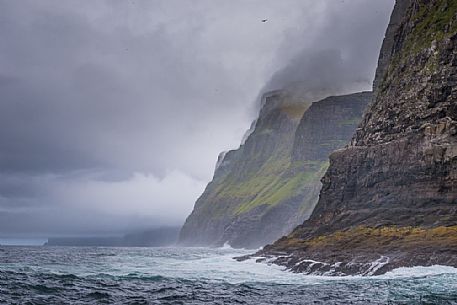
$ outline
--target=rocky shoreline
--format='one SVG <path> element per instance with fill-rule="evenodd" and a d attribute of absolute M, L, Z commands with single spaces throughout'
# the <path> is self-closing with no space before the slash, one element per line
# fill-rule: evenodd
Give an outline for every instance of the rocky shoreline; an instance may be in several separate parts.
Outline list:
<path fill-rule="evenodd" d="M 351 229 L 308 239 L 302 239 L 298 237 L 289 237 L 280 239 L 274 245 L 270 245 L 253 255 L 236 258 L 238 260 L 254 259 L 259 263 L 272 263 L 286 267 L 290 271 L 308 274 L 340 276 L 353 275 L 379 275 L 397 268 L 402 267 L 445 265 L 457 267 L 457 226 L 428 228 L 398 227 L 388 227 L 374 228 L 361 226 Z"/>

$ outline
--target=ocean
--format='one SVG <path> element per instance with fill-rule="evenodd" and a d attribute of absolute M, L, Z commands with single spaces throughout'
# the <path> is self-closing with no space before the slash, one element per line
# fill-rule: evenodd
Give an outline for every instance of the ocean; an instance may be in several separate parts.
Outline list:
<path fill-rule="evenodd" d="M 457 269 L 442 266 L 401 268 L 382 276 L 372 277 L 332 277 L 310 276 L 288 272 L 277 266 L 257 263 L 253 261 L 237 262 L 232 257 L 248 254 L 252 251 L 232 249 L 228 247 L 216 249 L 202 248 L 129 248 L 5 246 L 0 248 L 0 304 L 457 304 Z"/>

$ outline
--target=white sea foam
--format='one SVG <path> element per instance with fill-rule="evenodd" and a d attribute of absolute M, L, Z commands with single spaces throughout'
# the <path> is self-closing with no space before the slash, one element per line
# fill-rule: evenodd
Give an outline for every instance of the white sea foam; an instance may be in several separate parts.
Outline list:
<path fill-rule="evenodd" d="M 439 275 L 446 274 L 457 274 L 457 268 L 452 267 L 448 266 L 436 265 L 431 266 L 427 267 L 418 266 L 414 267 L 404 267 L 395 269 L 379 277 L 380 278 L 409 278 L 429 276 Z"/>
<path fill-rule="evenodd" d="M 233 249 L 227 240 L 220 249 L 229 250 L 234 250 L 234 247 Z"/>
<path fill-rule="evenodd" d="M 324 281 L 342 281 L 361 280 L 365 279 L 370 280 L 383 280 L 407 278 L 418 278 L 428 276 L 435 276 L 449 274 L 457 276 L 457 268 L 446 266 L 437 265 L 426 267 L 421 266 L 405 268 L 398 268 L 386 273 L 382 275 L 374 275 L 376 272 L 390 261 L 389 257 L 382 256 L 377 260 L 373 262 L 366 272 L 362 275 L 338 276 L 334 276 L 335 268 L 339 267 L 342 263 L 340 262 L 333 264 L 330 271 L 320 275 L 309 275 L 291 272 L 284 267 L 271 264 L 276 258 L 268 258 L 261 264 L 255 263 L 256 260 L 263 257 L 254 257 L 248 261 L 244 262 L 243 269 L 248 270 L 254 274 L 260 271 L 263 274 L 267 274 L 267 278 L 255 277 L 261 281 L 284 283 L 301 283 L 305 284 L 320 283 Z M 326 263 L 305 259 L 295 264 L 298 265 L 305 263 L 311 263 L 310 266 L 319 263 L 326 265 Z M 264 267 L 258 268 L 259 265 Z"/>
<path fill-rule="evenodd" d="M 248 304 L 275 304 L 279 303 L 300 304 L 304 302 L 324 304 L 352 303 L 359 304 L 387 304 L 406 304 L 432 301 L 437 304 L 448 304 L 447 300 L 455 299 L 457 288 L 457 269 L 441 266 L 406 268 L 398 269 L 382 277 L 372 276 L 358 276 L 342 277 L 307 275 L 288 272 L 276 265 L 259 264 L 253 259 L 238 263 L 233 257 L 251 253 L 251 251 L 235 250 L 228 247 L 219 248 L 97 248 L 4 247 L 0 249 L 0 256 L 14 258 L 8 263 L 0 263 L 0 272 L 4 271 L 11 272 L 0 284 L 21 288 L 25 273 L 29 279 L 40 279 L 40 287 L 49 284 L 52 289 L 58 289 L 54 294 L 60 297 L 70 294 L 80 286 L 83 290 L 102 291 L 107 294 L 122 298 L 125 292 L 148 298 L 158 294 L 160 298 L 181 297 L 188 302 L 193 297 L 197 300 L 216 300 L 223 303 L 232 298 L 240 298 Z M 36 295 L 35 290 L 24 288 L 25 294 Z M 16 299 L 16 290 L 3 290 L 1 298 L 5 297 L 5 292 L 11 291 Z M 75 286 L 68 290 L 66 286 L 67 280 L 73 282 Z M 106 281 L 115 281 L 116 285 L 104 285 Z M 385 260 L 373 264 L 373 271 L 379 264 Z"/>
<path fill-rule="evenodd" d="M 233 284 L 250 283 L 308 285 L 320 284 L 332 281 L 382 281 L 399 279 L 404 280 L 435 275 L 449 275 L 457 280 L 457 268 L 442 266 L 400 268 L 381 276 L 350 276 L 308 275 L 287 271 L 284 267 L 273 264 L 261 263 L 256 263 L 256 257 L 242 262 L 235 261 L 234 257 L 251 254 L 253 250 L 245 250 L 233 249 L 227 245 L 222 248 L 147 248 L 95 249 L 93 254 L 86 249 L 73 249 L 73 251 L 80 251 L 88 257 L 96 256 L 97 264 L 53 265 L 46 265 L 40 266 L 41 272 L 49 272 L 59 274 L 66 274 L 70 273 L 79 276 L 97 276 L 97 274 L 106 274 L 114 276 L 138 275 L 140 277 L 160 276 L 168 278 L 225 282 Z M 10 264 L 6 266 L 12 270 L 23 268 L 21 265 Z M 371 271 L 375 271 L 385 260 L 373 264 Z M 64 248 L 60 249 L 50 249 L 42 248 L 48 251 L 68 251 Z M 103 260 L 98 260 L 99 254 L 103 254 Z"/>
<path fill-rule="evenodd" d="M 365 300 L 376 298 L 381 301 L 398 297 L 408 300 L 417 296 L 422 297 L 425 290 L 441 295 L 452 295 L 457 288 L 457 269 L 441 266 L 406 268 L 401 268 L 382 276 L 348 276 L 344 277 L 307 275 L 286 271 L 284 267 L 273 264 L 257 263 L 255 259 L 239 262 L 232 258 L 249 254 L 253 251 L 233 249 L 227 245 L 223 248 L 57 248 L 35 247 L 33 255 L 24 253 L 20 248 L 7 248 L 7 251 L 18 251 L 16 257 L 22 255 L 22 261 L 6 264 L 2 264 L 0 270 L 38 274 L 75 275 L 83 282 L 85 277 L 91 279 L 119 277 L 121 283 L 133 278 L 135 285 L 146 282 L 148 292 L 152 284 L 151 279 L 166 279 L 164 283 L 179 283 L 178 285 L 172 284 L 174 290 L 182 286 L 192 286 L 196 283 L 197 287 L 230 287 L 230 285 L 243 285 L 243 289 L 266 292 L 273 296 L 277 290 L 287 297 L 295 296 L 298 301 L 289 303 L 299 304 L 308 297 L 312 301 L 318 291 L 323 298 L 332 295 L 338 299 L 344 293 L 347 300 L 353 300 L 361 295 L 365 295 Z M 56 258 L 63 257 L 61 262 L 48 264 L 50 255 Z M 270 297 L 264 303 L 278 303 Z M 34 264 L 23 264 L 32 260 Z M 69 257 L 74 263 L 68 264 Z M 212 291 L 206 288 L 201 291 Z M 437 275 L 436 277 L 423 275 Z M 375 304 L 385 304 L 380 302 Z"/>
<path fill-rule="evenodd" d="M 381 256 L 379 259 L 373 262 L 372 262 L 370 267 L 364 274 L 364 275 L 368 275 L 370 276 L 375 274 L 376 272 L 377 271 L 384 266 L 389 263 L 390 259 L 390 258 L 385 256 Z"/>

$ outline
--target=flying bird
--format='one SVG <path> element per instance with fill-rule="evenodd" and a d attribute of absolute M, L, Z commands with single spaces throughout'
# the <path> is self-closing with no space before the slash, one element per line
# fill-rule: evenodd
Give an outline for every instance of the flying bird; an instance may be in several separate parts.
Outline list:
<path fill-rule="evenodd" d="M 263 23 L 267 22 L 267 19 L 263 19 L 261 20 Z"/>

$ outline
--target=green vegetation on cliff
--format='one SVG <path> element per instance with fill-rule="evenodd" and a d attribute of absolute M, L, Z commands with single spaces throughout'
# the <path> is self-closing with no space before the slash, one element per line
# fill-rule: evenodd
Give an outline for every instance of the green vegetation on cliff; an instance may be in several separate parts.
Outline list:
<path fill-rule="evenodd" d="M 439 0 L 428 3 L 419 2 L 411 22 L 416 24 L 411 35 L 408 38 L 406 48 L 407 52 L 411 47 L 416 53 L 424 49 L 431 47 L 433 41 L 439 41 L 449 37 L 457 32 L 457 1 L 453 0 Z"/>
<path fill-rule="evenodd" d="M 314 103 L 308 108 L 308 104 L 283 92 L 277 91 L 266 96 L 254 129 L 245 142 L 239 149 L 223 155 L 212 181 L 198 200 L 192 213 L 188 218 L 181 232 L 180 241 L 186 245 L 221 245 L 227 242 L 234 247 L 257 247 L 265 245 L 286 234 L 310 215 L 317 201 L 322 178 L 328 166 L 328 155 L 335 149 L 343 147 L 350 138 L 361 118 L 363 110 L 371 99 L 371 93 L 367 92 L 339 97 L 330 97 L 324 101 Z M 302 126 L 299 134 L 296 128 Z"/>
<path fill-rule="evenodd" d="M 416 56 L 419 53 L 435 48 L 437 43 L 454 35 L 457 33 L 457 1 L 451 0 L 434 0 L 426 3 L 421 1 L 417 2 L 409 8 L 409 14 L 411 14 L 408 21 L 411 29 L 411 33 L 402 33 L 407 36 L 398 40 L 394 52 L 401 49 L 401 52 L 397 52 L 392 60 L 391 69 L 410 60 L 412 56 Z M 432 61 L 428 64 L 437 67 L 437 62 Z M 408 26 L 405 23 L 404 27 Z"/>
<path fill-rule="evenodd" d="M 241 203 L 235 213 L 238 214 L 245 213 L 254 208 L 261 205 L 266 205 L 273 206 L 282 202 L 290 198 L 300 195 L 300 193 L 306 185 L 317 183 L 325 172 L 328 165 L 327 162 L 319 162 L 312 167 L 305 170 L 297 171 L 307 164 L 300 164 L 297 162 L 288 165 L 282 173 L 278 171 L 277 176 L 264 176 L 261 170 L 252 180 L 259 182 L 259 180 L 266 183 L 254 184 L 257 186 L 261 185 L 261 188 L 251 188 L 250 190 L 252 195 L 251 200 Z M 247 181 L 238 185 L 244 189 L 251 187 L 251 181 Z M 272 178 L 271 180 L 267 178 Z"/>

